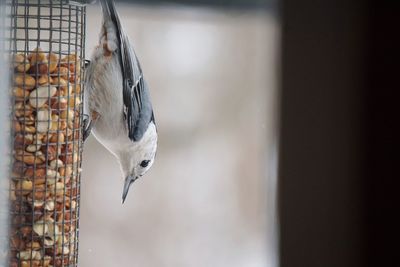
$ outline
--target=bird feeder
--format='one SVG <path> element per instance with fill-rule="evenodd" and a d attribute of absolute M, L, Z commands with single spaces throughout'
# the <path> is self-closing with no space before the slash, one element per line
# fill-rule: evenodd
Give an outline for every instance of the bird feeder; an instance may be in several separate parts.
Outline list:
<path fill-rule="evenodd" d="M 10 266 L 77 266 L 78 258 L 79 213 L 80 199 L 80 178 L 81 172 L 83 109 L 82 104 L 83 88 L 83 73 L 85 53 L 85 1 L 25 0 L 6 0 L 5 5 L 7 12 L 5 17 L 6 31 L 5 38 L 7 45 L 5 49 L 10 57 L 10 61 L 11 129 L 11 164 L 9 180 L 9 243 L 8 260 Z"/>

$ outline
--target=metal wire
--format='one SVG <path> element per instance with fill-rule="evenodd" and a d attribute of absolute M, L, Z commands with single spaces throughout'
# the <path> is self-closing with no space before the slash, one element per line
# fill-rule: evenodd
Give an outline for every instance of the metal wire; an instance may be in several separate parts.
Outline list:
<path fill-rule="evenodd" d="M 82 129 L 83 109 L 82 104 L 85 30 L 86 16 L 85 1 L 7 0 L 6 30 L 8 34 L 5 39 L 9 44 L 9 53 L 11 57 L 12 86 L 10 90 L 12 97 L 11 106 L 13 162 L 10 180 L 10 258 L 10 266 L 36 266 L 78 266 L 78 243 L 81 159 L 82 153 Z"/>

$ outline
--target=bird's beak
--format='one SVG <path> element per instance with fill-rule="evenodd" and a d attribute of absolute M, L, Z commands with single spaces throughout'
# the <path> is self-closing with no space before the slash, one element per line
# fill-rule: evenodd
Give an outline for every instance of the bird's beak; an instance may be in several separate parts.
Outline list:
<path fill-rule="evenodd" d="M 137 178 L 138 177 L 127 176 L 125 179 L 122 198 L 122 202 L 123 204 L 127 196 L 129 189 L 131 185 Z"/>

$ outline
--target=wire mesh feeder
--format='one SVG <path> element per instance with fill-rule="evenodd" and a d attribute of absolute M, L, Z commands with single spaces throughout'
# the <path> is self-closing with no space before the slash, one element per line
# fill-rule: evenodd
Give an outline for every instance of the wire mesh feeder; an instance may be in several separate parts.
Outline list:
<path fill-rule="evenodd" d="M 34 1 L 8 0 L 6 4 L 8 12 L 7 16 L 9 49 L 11 57 L 11 69 L 13 74 L 11 91 L 12 96 L 11 107 L 12 121 L 13 155 L 10 185 L 10 266 L 77 266 L 81 160 L 82 148 L 82 120 L 83 66 L 85 31 L 85 6 L 77 1 Z"/>

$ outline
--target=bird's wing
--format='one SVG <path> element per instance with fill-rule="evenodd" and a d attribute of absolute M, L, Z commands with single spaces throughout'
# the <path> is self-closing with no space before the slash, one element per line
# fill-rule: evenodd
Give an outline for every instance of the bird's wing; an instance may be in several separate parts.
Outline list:
<path fill-rule="evenodd" d="M 123 30 L 113 1 L 102 0 L 101 3 L 103 11 L 104 20 L 110 19 L 115 27 L 118 48 L 114 51 L 118 54 L 121 67 L 123 82 L 123 91 L 124 117 L 127 127 L 130 140 L 135 141 L 140 140 L 147 129 L 148 125 L 154 118 L 147 85 L 143 77 L 143 73 L 140 64 L 127 36 Z"/>
<path fill-rule="evenodd" d="M 127 123 L 129 138 L 133 141 L 139 141 L 147 129 L 150 121 L 154 121 L 154 117 L 148 90 L 147 84 L 142 75 L 133 87 L 125 86 L 123 90 L 124 112 L 124 117 Z"/>

